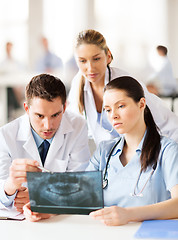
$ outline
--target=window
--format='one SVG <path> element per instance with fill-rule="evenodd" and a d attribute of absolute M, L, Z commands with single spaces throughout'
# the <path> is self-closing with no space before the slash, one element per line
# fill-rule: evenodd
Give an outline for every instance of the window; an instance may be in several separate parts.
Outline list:
<path fill-rule="evenodd" d="M 27 62 L 27 34 L 28 12 L 28 0 L 0 0 L 0 52 L 1 52 L 0 56 L 0 60 L 4 59 L 5 57 L 5 43 L 9 41 L 13 43 L 13 53 L 14 57 L 20 61 Z"/>

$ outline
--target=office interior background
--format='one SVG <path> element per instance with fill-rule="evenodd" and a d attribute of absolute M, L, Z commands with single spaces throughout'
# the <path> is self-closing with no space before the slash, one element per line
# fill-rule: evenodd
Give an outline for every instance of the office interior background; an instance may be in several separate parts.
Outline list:
<path fill-rule="evenodd" d="M 64 68 L 61 72 L 54 73 L 63 80 L 69 91 L 72 78 L 76 74 L 77 70 L 74 60 L 73 44 L 77 33 L 83 30 L 91 28 L 97 30 L 103 34 L 114 57 L 114 59 L 111 65 L 123 69 L 138 80 L 145 82 L 149 71 L 148 64 L 150 60 L 154 65 L 154 59 L 155 49 L 157 45 L 165 45 L 168 49 L 168 56 L 172 64 L 174 76 L 178 80 L 178 31 L 177 27 L 178 23 L 178 0 L 80 0 L 0 0 L 0 63 L 5 57 L 5 45 L 8 41 L 13 43 L 13 57 L 24 66 L 24 70 L 25 74 L 11 74 L 10 77 L 2 71 L 0 71 L 0 103 L 2 120 L 0 116 L 0 126 L 10 120 L 5 116 L 9 113 L 6 104 L 7 94 L 4 88 L 20 85 L 24 85 L 36 74 L 35 65 L 39 57 L 43 51 L 40 39 L 43 35 L 48 39 L 50 50 L 62 59 Z M 174 103 L 174 112 L 178 115 L 178 97 L 172 102 L 172 98 L 167 98 L 163 101 L 170 109 Z"/>

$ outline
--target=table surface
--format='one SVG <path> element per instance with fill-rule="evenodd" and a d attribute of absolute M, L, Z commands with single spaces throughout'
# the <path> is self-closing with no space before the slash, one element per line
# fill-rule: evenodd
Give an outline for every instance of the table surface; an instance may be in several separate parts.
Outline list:
<path fill-rule="evenodd" d="M 38 75 L 32 72 L 19 72 L 21 73 L 9 74 L 0 74 L 0 87 L 4 86 L 5 87 L 12 87 L 22 85 L 26 86 L 26 84 L 30 81 L 33 76 Z"/>
<path fill-rule="evenodd" d="M 106 226 L 100 222 L 87 215 L 58 215 L 46 220 L 42 220 L 38 222 L 30 222 L 26 220 L 21 221 L 9 220 L 0 220 L 0 239 L 5 240 L 34 240 L 39 239 L 47 240 L 63 239 L 59 237 L 62 237 L 66 240 L 70 239 L 73 240 L 77 239 L 78 240 L 82 239 L 83 240 L 112 240 L 118 239 L 123 240 L 127 240 L 134 239 L 134 235 L 138 229 L 141 223 L 130 223 L 126 225 L 122 226 L 116 226 L 112 227 Z"/>

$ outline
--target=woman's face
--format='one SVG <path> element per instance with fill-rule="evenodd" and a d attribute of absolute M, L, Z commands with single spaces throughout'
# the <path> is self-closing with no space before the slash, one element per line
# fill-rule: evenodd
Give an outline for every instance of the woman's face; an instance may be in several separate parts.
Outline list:
<path fill-rule="evenodd" d="M 101 81 L 104 81 L 106 69 L 108 64 L 111 62 L 111 55 L 109 51 L 108 51 L 107 55 L 104 50 L 100 49 L 101 48 L 96 45 L 92 44 L 80 44 L 76 49 L 75 55 L 77 64 L 82 74 L 92 83 L 97 83 Z"/>
<path fill-rule="evenodd" d="M 139 102 L 137 103 L 131 98 L 127 96 L 125 91 L 116 89 L 110 89 L 112 90 L 107 90 L 104 94 L 104 99 L 103 97 L 104 104 L 104 108 L 107 113 L 109 121 L 110 121 L 113 127 L 118 133 L 123 134 L 134 132 L 137 132 L 140 127 L 144 124 L 144 114 L 145 102 L 145 98 L 141 98 Z"/>

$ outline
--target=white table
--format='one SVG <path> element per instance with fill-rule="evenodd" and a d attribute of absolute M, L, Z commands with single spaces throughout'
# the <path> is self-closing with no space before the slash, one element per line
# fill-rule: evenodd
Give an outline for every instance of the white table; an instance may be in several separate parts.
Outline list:
<path fill-rule="evenodd" d="M 58 215 L 46 220 L 42 220 L 38 222 L 30 222 L 26 220 L 21 221 L 7 220 L 0 220 L 0 239 L 3 240 L 53 240 L 57 239 L 62 240 L 114 240 L 116 239 L 121 240 L 131 240 L 141 224 L 142 223 L 130 223 L 126 225 L 122 226 L 116 226 L 112 227 L 106 226 L 100 222 L 91 218 L 90 216 L 86 215 Z"/>

